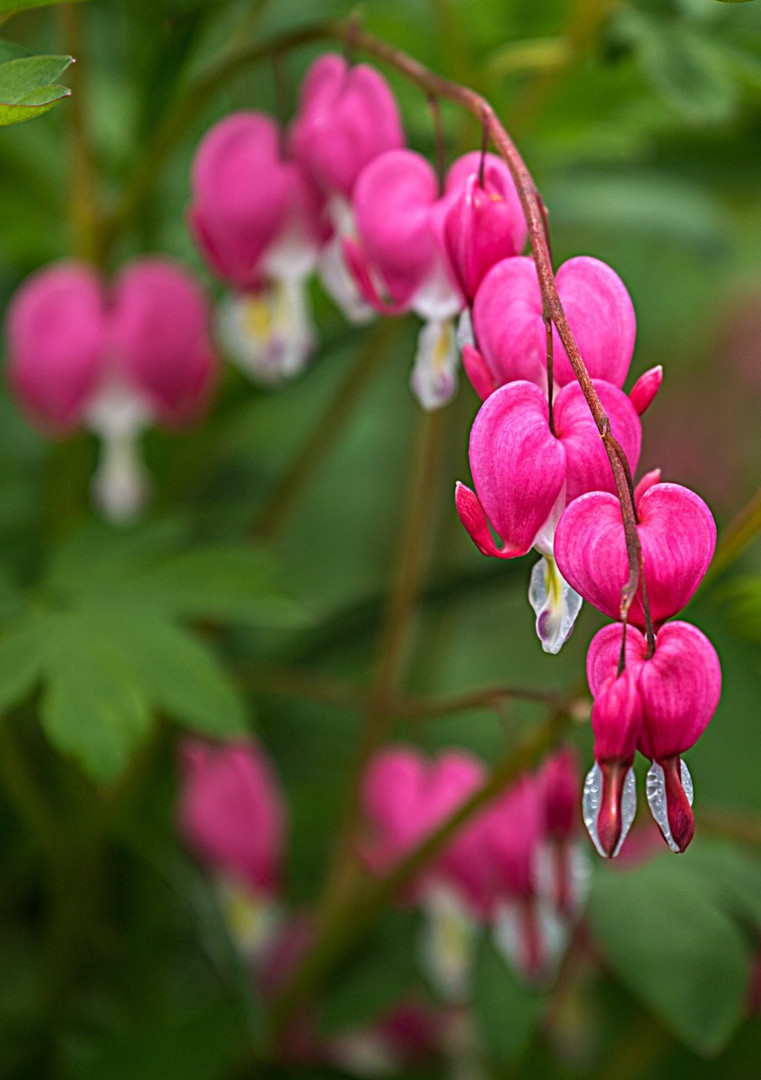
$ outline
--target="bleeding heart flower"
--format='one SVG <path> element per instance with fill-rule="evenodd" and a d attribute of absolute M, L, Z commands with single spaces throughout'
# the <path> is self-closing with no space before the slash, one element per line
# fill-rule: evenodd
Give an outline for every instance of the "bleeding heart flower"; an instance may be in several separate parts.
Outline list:
<path fill-rule="evenodd" d="M 540 847 L 535 874 L 538 894 L 547 897 L 556 911 L 566 918 L 574 916 L 581 908 L 588 889 L 589 869 L 585 853 L 578 842 L 579 824 L 579 796 L 582 784 L 577 753 L 570 747 L 564 747 L 547 757 L 537 776 L 543 811 L 543 838 Z"/>
<path fill-rule="evenodd" d="M 444 218 L 444 239 L 450 262 L 463 295 L 471 303 L 485 274 L 500 260 L 518 255 L 525 245 L 527 236 L 526 222 L 516 188 L 508 168 L 502 159 L 492 154 L 474 152 L 459 158 L 447 175 L 446 190 L 456 196 Z"/>
<path fill-rule="evenodd" d="M 147 480 L 136 443 L 143 428 L 154 423 L 173 428 L 195 421 L 207 405 L 217 366 L 208 340 L 206 300 L 198 284 L 187 270 L 165 258 L 144 258 L 126 265 L 110 292 L 91 268 L 77 262 L 58 263 L 33 275 L 21 286 L 9 305 L 7 328 L 9 379 L 22 407 L 43 429 L 60 435 L 83 423 L 100 436 L 103 454 L 94 478 L 94 496 L 106 515 L 114 521 L 128 521 L 142 508 L 147 494 Z"/>
<path fill-rule="evenodd" d="M 678 621 L 665 624 L 656 634 L 654 653 L 650 657 L 646 640 L 635 627 L 626 628 L 626 670 L 636 681 L 636 692 L 641 708 L 641 721 L 637 737 L 638 749 L 653 762 L 648 778 L 648 803 L 666 840 L 674 851 L 684 851 L 692 838 L 695 826 L 691 809 L 692 782 L 681 756 L 697 741 L 711 719 L 718 703 L 721 687 L 721 670 L 715 650 L 703 633 L 690 624 Z M 591 642 L 587 662 L 587 673 L 591 691 L 596 698 L 617 672 L 624 628 L 620 623 L 604 627 Z M 600 747 L 600 758 L 609 753 L 607 747 Z"/>
<path fill-rule="evenodd" d="M 195 155 L 191 177 L 193 200 L 187 216 L 197 246 L 220 278 L 236 289 L 221 311 L 220 330 L 232 358 L 249 375 L 268 384 L 301 371 L 313 348 L 314 336 L 304 282 L 316 265 L 319 249 L 329 234 L 320 197 L 295 162 L 285 155 L 282 136 L 269 117 L 252 111 L 241 111 L 223 119 L 206 134 Z"/>
<path fill-rule="evenodd" d="M 533 546 L 550 555 L 555 523 L 568 501 L 592 489 L 615 490 L 614 480 L 605 449 L 578 383 L 565 385 L 554 400 L 554 432 L 550 430 L 547 398 L 535 384 L 521 380 L 501 387 L 484 402 L 471 429 L 469 456 L 476 492 L 459 483 L 456 489 L 456 505 L 460 518 L 482 554 L 510 558 L 524 554 Z M 594 384 L 611 421 L 611 429 L 622 446 L 633 469 L 638 461 L 641 436 L 640 422 L 628 398 L 616 387 L 598 380 Z M 490 534 L 489 522 L 504 540 L 500 549 Z"/>
<path fill-rule="evenodd" d="M 681 610 L 694 594 L 710 563 L 716 543 L 716 527 L 709 508 L 696 493 L 678 484 L 655 483 L 638 490 L 635 500 L 643 570 L 650 610 L 655 627 Z M 555 537 L 555 557 L 563 577 L 583 597 L 611 618 L 620 618 L 621 592 L 629 574 L 624 527 L 618 498 L 606 492 L 593 491 L 579 497 L 568 506 L 558 525 Z M 629 612 L 630 623 L 645 629 L 641 585 Z"/>
<path fill-rule="evenodd" d="M 540 289 L 534 261 L 529 256 L 505 259 L 492 267 L 480 285 L 473 306 L 474 327 L 479 350 L 497 386 L 519 379 L 527 379 L 545 389 L 547 378 L 547 344 Z M 636 320 L 628 292 L 615 271 L 596 258 L 581 256 L 566 261 L 557 271 L 556 282 L 559 295 L 584 362 L 591 376 L 621 387 L 626 377 L 633 353 L 636 330 Z M 561 387 L 576 379 L 557 332 L 553 327 L 553 379 Z"/>

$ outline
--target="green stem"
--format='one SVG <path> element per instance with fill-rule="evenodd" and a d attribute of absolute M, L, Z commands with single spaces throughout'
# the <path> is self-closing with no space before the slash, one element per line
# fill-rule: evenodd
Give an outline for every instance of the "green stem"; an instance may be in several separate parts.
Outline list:
<path fill-rule="evenodd" d="M 286 986 L 275 1003 L 273 1015 L 276 1028 L 282 1032 L 295 1011 L 310 997 L 334 968 L 336 964 L 371 928 L 389 904 L 446 845 L 467 822 L 501 793 L 525 771 L 535 765 L 558 741 L 566 727 L 569 718 L 561 714 L 554 714 L 543 724 L 525 736 L 511 754 L 493 770 L 488 781 L 407 856 L 397 866 L 389 875 L 379 881 L 362 876 L 349 901 L 333 910 L 323 924 L 317 940 L 290 982 Z"/>
<path fill-rule="evenodd" d="M 314 429 L 291 465 L 269 496 L 257 519 L 253 532 L 255 538 L 265 541 L 272 541 L 283 527 L 302 493 L 339 437 L 347 423 L 352 417 L 357 403 L 377 372 L 399 328 L 397 323 L 386 320 L 377 324 L 367 333 L 364 345 Z"/>
<path fill-rule="evenodd" d="M 720 575 L 761 532 L 761 489 L 760 487 L 747 505 L 743 507 L 722 532 L 710 567 L 704 579 L 704 583 Z"/>

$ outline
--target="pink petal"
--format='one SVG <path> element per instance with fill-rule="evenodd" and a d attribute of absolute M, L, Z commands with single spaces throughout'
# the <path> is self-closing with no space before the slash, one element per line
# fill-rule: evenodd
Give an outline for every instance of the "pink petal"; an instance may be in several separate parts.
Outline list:
<path fill-rule="evenodd" d="M 473 307 L 473 320 L 477 343 L 487 363 L 501 385 L 521 378 L 535 383 L 541 387 L 546 386 L 546 337 L 542 314 L 541 298 L 533 259 L 526 257 L 516 257 L 503 260 L 491 268 L 484 278 L 476 294 Z"/>
<path fill-rule="evenodd" d="M 593 378 L 602 379 L 619 387 L 624 383 L 631 361 L 636 333 L 636 320 L 631 300 L 625 286 L 613 269 L 603 262 L 591 257 L 581 256 L 570 259 L 559 268 L 556 277 L 557 288 L 573 334 L 588 371 Z M 554 341 L 554 378 L 561 386 L 571 382 L 575 377 L 557 332 L 553 329 Z"/>
<path fill-rule="evenodd" d="M 485 401 L 476 417 L 471 431 L 469 457 L 476 491 L 486 516 L 505 542 L 505 555 L 524 555 L 531 547 L 537 534 L 548 518 L 562 492 L 566 473 L 566 453 L 563 445 L 549 431 L 547 402 L 543 393 L 533 383 L 518 381 L 501 387 Z"/>
<path fill-rule="evenodd" d="M 663 377 L 663 367 L 659 365 L 643 373 L 636 381 L 629 394 L 630 399 L 638 415 L 643 415 L 652 403 L 661 386 Z"/>
<path fill-rule="evenodd" d="M 279 132 L 270 117 L 251 111 L 242 111 L 230 115 L 212 127 L 200 144 L 193 163 L 191 182 L 193 197 L 188 219 L 196 241 L 218 274 L 227 281 L 243 289 L 250 289 L 258 285 L 257 267 L 264 253 L 283 228 L 292 198 L 294 171 L 281 157 Z"/>
<path fill-rule="evenodd" d="M 360 173 L 354 190 L 353 203 L 357 233 L 370 266 L 382 281 L 392 302 L 397 305 L 408 305 L 440 258 L 438 244 L 432 224 L 432 212 L 438 193 L 436 177 L 430 165 L 422 156 L 407 150 L 391 150 L 373 159 Z"/>
<path fill-rule="evenodd" d="M 296 157 L 320 189 L 327 195 L 338 193 L 348 198 L 361 169 L 380 153 L 402 147 L 404 140 L 397 105 L 389 85 L 375 69 L 363 64 L 349 66 L 344 58 L 336 54 L 320 56 L 311 66 L 302 85 L 298 115 L 291 129 L 291 141 Z"/>
<path fill-rule="evenodd" d="M 205 297 L 198 283 L 188 271 L 166 259 L 156 257 L 133 261 L 121 274 L 114 286 L 112 321 L 109 334 L 110 348 L 123 376 L 147 399 L 164 422 L 172 426 L 193 420 L 206 403 L 216 374 L 216 365 L 207 334 L 208 315 Z"/>
<path fill-rule="evenodd" d="M 97 274 L 87 264 L 70 261 L 52 265 L 34 274 L 21 285 L 9 304 L 6 323 L 8 378 L 15 395 L 32 420 L 51 432 L 62 433 L 77 425 L 103 373 L 106 318 L 103 289 Z"/>
<path fill-rule="evenodd" d="M 472 386 L 483 402 L 496 388 L 496 382 L 486 362 L 480 352 L 469 344 L 465 344 L 462 353 L 462 359 L 463 367 Z"/>
<path fill-rule="evenodd" d="M 643 664 L 639 677 L 639 691 L 643 704 L 644 717 L 639 746 L 642 753 L 654 760 L 660 760 L 684 753 L 698 740 L 714 714 L 721 693 L 721 671 L 718 657 L 711 643 L 699 629 L 687 622 L 671 622 L 663 626 L 657 635 L 655 655 Z"/>
<path fill-rule="evenodd" d="M 633 762 L 642 724 L 643 710 L 638 691 L 637 670 L 636 663 L 628 665 L 620 676 L 609 675 L 597 689 L 593 706 L 591 722 L 595 740 L 595 757 L 598 762 L 614 761 L 629 767 Z"/>
<path fill-rule="evenodd" d="M 567 451 L 567 499 L 569 503 L 583 493 L 596 490 L 615 492 L 615 481 L 605 448 L 579 384 L 574 382 L 567 385 L 557 394 L 554 404 L 555 432 Z M 641 423 L 628 397 L 615 386 L 601 380 L 594 380 L 594 384 L 610 422 L 611 431 L 619 442 L 627 457 L 632 473 L 636 470 L 640 452 L 641 438 Z"/>
<path fill-rule="evenodd" d="M 594 698 L 607 679 L 616 677 L 620 656 L 623 627 L 621 623 L 607 624 L 593 638 L 588 649 L 586 665 L 588 684 Z M 634 627 L 628 626 L 626 636 L 626 668 L 632 668 L 636 675 L 647 654 L 647 644 L 643 635 Z"/>

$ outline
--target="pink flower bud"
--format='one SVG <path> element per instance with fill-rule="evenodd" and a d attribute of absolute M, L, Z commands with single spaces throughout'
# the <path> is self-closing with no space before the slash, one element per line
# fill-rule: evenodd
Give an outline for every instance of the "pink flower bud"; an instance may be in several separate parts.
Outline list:
<path fill-rule="evenodd" d="M 630 399 L 638 415 L 643 415 L 652 403 L 661 386 L 663 377 L 663 367 L 659 365 L 643 373 L 636 381 L 629 394 Z"/>
<path fill-rule="evenodd" d="M 477 496 L 462 484 L 456 489 L 456 505 L 462 521 L 482 553 L 508 558 L 525 554 L 535 543 L 540 532 L 555 514 L 559 515 L 566 502 L 593 488 L 616 489 L 605 449 L 579 385 L 574 382 L 558 392 L 554 404 L 555 433 L 550 430 L 547 398 L 535 384 L 520 380 L 498 388 L 482 405 L 471 429 L 469 456 Z M 627 397 L 615 387 L 598 380 L 595 385 L 611 421 L 611 427 L 634 469 L 639 457 L 641 433 L 639 421 Z M 504 547 L 498 549 L 489 532 L 489 521 L 503 539 Z"/>
<path fill-rule="evenodd" d="M 524 378 L 546 386 L 546 330 L 542 315 L 542 300 L 534 261 L 530 257 L 505 259 L 493 267 L 482 281 L 474 300 L 474 326 L 478 343 L 490 368 L 502 383 Z M 591 257 L 582 256 L 567 260 L 556 273 L 557 289 L 577 344 L 590 375 L 620 387 L 626 377 L 633 352 L 636 329 L 635 315 L 627 290 L 616 273 L 604 263 Z M 576 379 L 557 332 L 553 327 L 553 378 L 558 385 L 563 386 Z"/>
<path fill-rule="evenodd" d="M 187 739 L 180 748 L 181 784 L 177 813 L 178 828 L 183 838 L 199 859 L 211 868 L 259 893 L 274 894 L 279 887 L 280 867 L 285 829 L 285 808 L 278 782 L 262 749 L 250 741 L 214 745 L 197 739 Z"/>
<path fill-rule="evenodd" d="M 709 508 L 697 494 L 680 485 L 669 483 L 651 483 L 637 489 L 636 506 L 644 576 L 652 619 L 656 627 L 682 609 L 695 592 L 707 569 L 715 549 L 716 527 Z M 555 557 L 564 579 L 589 602 L 614 619 L 619 617 L 622 590 L 629 574 L 624 527 L 618 498 L 608 493 L 593 490 L 570 503 L 559 523 L 555 537 Z M 631 623 L 645 629 L 641 585 L 629 613 Z"/>
<path fill-rule="evenodd" d="M 205 297 L 198 283 L 186 270 L 166 259 L 146 258 L 130 263 L 115 282 L 109 340 L 109 347 L 129 386 L 144 396 L 153 412 L 167 425 L 175 426 L 192 421 L 207 402 L 216 372 L 216 364 L 208 336 L 208 315 Z"/>
<path fill-rule="evenodd" d="M 301 90 L 299 111 L 291 129 L 291 141 L 296 157 L 317 187 L 327 196 L 338 194 L 348 199 L 361 169 L 380 153 L 402 147 L 404 140 L 399 114 L 393 94 L 385 79 L 374 69 L 364 64 L 349 66 L 344 58 L 336 54 L 326 54 L 317 59 L 306 74 Z"/>
<path fill-rule="evenodd" d="M 107 317 L 103 288 L 94 270 L 82 262 L 68 261 L 46 267 L 28 278 L 17 291 L 9 304 L 6 325 L 8 367 L 7 376 L 20 405 L 33 421 L 49 432 L 61 434 L 77 426 L 81 421 L 88 402 L 102 376 L 105 363 L 104 344 Z"/>
<path fill-rule="evenodd" d="M 461 290 L 468 301 L 472 301 L 481 282 L 489 269 L 502 259 L 518 255 L 525 245 L 527 229 L 518 194 L 508 168 L 500 157 L 486 153 L 482 168 L 481 154 L 475 151 L 459 159 L 448 172 L 446 187 L 447 193 L 457 194 L 444 219 L 444 238 L 447 252 Z M 483 171 L 483 186 L 480 178 Z"/>

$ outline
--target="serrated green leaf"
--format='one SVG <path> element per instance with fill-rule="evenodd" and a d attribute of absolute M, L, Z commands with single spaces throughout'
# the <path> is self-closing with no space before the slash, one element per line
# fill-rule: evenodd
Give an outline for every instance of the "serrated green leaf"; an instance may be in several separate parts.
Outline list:
<path fill-rule="evenodd" d="M 108 782 L 115 780 L 128 764 L 132 752 L 148 732 L 150 719 L 147 700 L 115 643 L 97 632 L 78 616 L 51 614 L 40 618 L 38 628 L 46 687 L 41 701 L 40 721 L 49 739 L 61 752 L 73 755 L 96 780 Z"/>
<path fill-rule="evenodd" d="M 241 696 L 210 650 L 199 642 L 192 634 L 149 614 L 90 608 L 78 613 L 77 618 L 88 626 L 92 635 L 99 636 L 117 650 L 132 678 L 146 697 L 159 709 L 189 728 L 217 737 L 231 737 L 248 733 L 250 726 Z"/>
<path fill-rule="evenodd" d="M 4 711 L 15 704 L 31 691 L 40 674 L 41 667 L 40 638 L 35 625 L 31 620 L 25 620 L 0 638 L 0 712 Z"/>
<path fill-rule="evenodd" d="M 12 59 L 0 63 L 0 125 L 8 125 L 20 122 L 47 111 L 64 98 L 70 95 L 70 90 L 57 84 L 55 80 L 63 73 L 73 60 L 71 56 L 31 56 Z"/>
<path fill-rule="evenodd" d="M 676 861 L 672 856 L 661 857 L 634 871 L 610 871 L 597 877 L 590 902 L 589 917 L 596 937 L 617 977 L 688 1047 L 702 1054 L 716 1054 L 726 1045 L 743 1016 L 751 951 L 749 942 L 729 915 L 721 909 L 709 875 L 696 876 L 697 868 L 690 867 L 689 854 Z"/>
<path fill-rule="evenodd" d="M 474 1016 L 489 1057 L 498 1065 L 513 1065 L 528 1048 L 545 1008 L 545 996 L 536 990 L 522 985 L 497 951 L 490 937 L 485 935 L 477 951 L 473 980 L 473 1002 Z"/>

